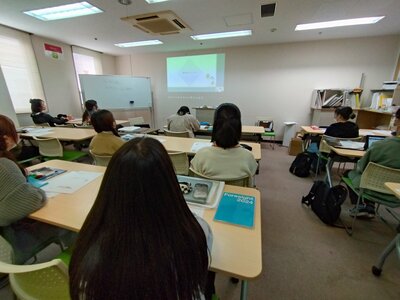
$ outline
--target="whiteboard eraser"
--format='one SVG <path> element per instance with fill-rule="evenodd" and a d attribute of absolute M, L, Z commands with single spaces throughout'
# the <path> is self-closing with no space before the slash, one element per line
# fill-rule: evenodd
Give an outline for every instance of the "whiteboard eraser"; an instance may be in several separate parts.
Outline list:
<path fill-rule="evenodd" d="M 130 104 L 134 104 L 134 101 L 129 101 Z"/>

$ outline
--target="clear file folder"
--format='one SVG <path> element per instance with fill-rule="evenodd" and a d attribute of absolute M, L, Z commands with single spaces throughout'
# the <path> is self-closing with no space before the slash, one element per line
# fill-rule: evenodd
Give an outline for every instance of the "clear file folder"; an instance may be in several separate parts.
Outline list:
<path fill-rule="evenodd" d="M 128 127 L 123 127 L 117 130 L 120 132 L 125 133 L 138 131 L 142 128 L 135 126 L 126 126 Z"/>
<path fill-rule="evenodd" d="M 219 181 L 187 176 L 177 175 L 178 182 L 182 185 L 182 183 L 190 187 L 183 195 L 188 204 L 195 205 L 208 208 L 214 208 L 218 203 L 223 193 L 225 183 L 223 181 Z"/>

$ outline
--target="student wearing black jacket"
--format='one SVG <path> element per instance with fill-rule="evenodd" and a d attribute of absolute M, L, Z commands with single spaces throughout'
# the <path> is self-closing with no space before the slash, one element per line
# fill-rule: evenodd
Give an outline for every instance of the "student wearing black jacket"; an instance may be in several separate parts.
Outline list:
<path fill-rule="evenodd" d="M 355 115 L 351 107 L 346 106 L 344 107 L 339 107 L 335 109 L 334 117 L 337 122 L 332 124 L 326 129 L 325 134 L 326 135 L 341 138 L 355 138 L 359 136 L 359 129 L 357 125 L 353 122 L 349 121 L 349 119 L 354 119 Z"/>
<path fill-rule="evenodd" d="M 69 120 L 73 119 L 72 116 L 71 116 L 60 114 L 56 117 L 54 117 L 44 112 L 47 109 L 46 104 L 43 100 L 39 99 L 30 99 L 31 107 L 32 114 L 31 115 L 32 119 L 35 124 L 39 124 L 48 123 L 52 128 L 56 124 L 60 125 L 64 124 Z"/>

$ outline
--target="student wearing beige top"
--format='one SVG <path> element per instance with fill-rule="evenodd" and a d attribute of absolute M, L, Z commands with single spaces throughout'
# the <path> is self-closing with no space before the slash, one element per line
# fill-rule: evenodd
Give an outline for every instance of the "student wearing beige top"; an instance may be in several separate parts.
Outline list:
<path fill-rule="evenodd" d="M 190 114 L 190 109 L 186 106 L 182 106 L 177 112 L 177 113 L 169 117 L 167 121 L 168 130 L 173 131 L 189 131 L 190 136 L 194 138 L 194 131 L 200 130 L 200 126 L 198 121 L 195 117 Z"/>
<path fill-rule="evenodd" d="M 91 118 L 91 122 L 95 131 L 98 133 L 92 140 L 89 146 L 89 150 L 98 155 L 113 155 L 125 142 L 120 138 L 116 129 L 116 123 L 114 118 L 111 112 L 107 110 L 99 110 L 92 114 Z"/>
<path fill-rule="evenodd" d="M 240 146 L 239 142 L 241 135 L 241 114 L 239 109 L 236 105 L 229 103 L 224 103 L 217 108 L 215 114 L 211 141 L 213 142 L 213 146 L 204 148 L 198 151 L 191 162 L 191 167 L 197 172 L 207 177 L 218 179 L 234 179 L 247 176 L 251 178 L 254 176 L 257 169 L 257 163 L 252 153 L 248 150 Z"/>

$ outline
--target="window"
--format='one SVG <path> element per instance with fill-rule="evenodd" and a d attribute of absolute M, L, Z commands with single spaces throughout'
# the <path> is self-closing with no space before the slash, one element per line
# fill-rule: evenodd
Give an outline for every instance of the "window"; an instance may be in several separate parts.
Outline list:
<path fill-rule="evenodd" d="M 101 75 L 102 73 L 101 54 L 97 52 L 89 50 L 74 46 L 72 46 L 73 57 L 75 68 L 77 79 L 79 91 L 81 98 L 83 104 L 83 98 L 81 92 L 80 82 L 79 78 L 79 74 L 86 74 Z"/>
<path fill-rule="evenodd" d="M 31 98 L 37 98 L 44 99 L 44 94 L 39 72 L 31 41 L 29 34 L 5 27 L 0 26 L 0 64 L 13 105 L 16 113 L 27 113 L 31 112 L 29 100 Z"/>

